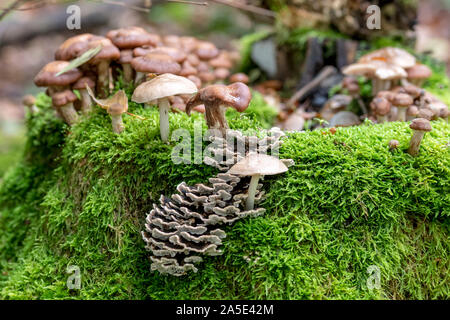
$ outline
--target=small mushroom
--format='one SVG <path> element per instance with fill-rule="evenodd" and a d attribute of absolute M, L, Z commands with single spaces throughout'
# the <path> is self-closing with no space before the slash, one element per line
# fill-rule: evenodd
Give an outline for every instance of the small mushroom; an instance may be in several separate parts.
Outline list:
<path fill-rule="evenodd" d="M 89 77 L 81 77 L 72 87 L 73 89 L 79 91 L 81 96 L 81 109 L 84 114 L 87 114 L 91 112 L 92 108 L 92 100 L 88 92 L 87 91 L 86 86 L 88 86 L 92 91 L 95 87 L 95 81 L 93 80 Z"/>
<path fill-rule="evenodd" d="M 398 149 L 399 143 L 399 141 L 394 139 L 393 139 L 389 141 L 389 151 L 391 151 L 391 152 Z"/>
<path fill-rule="evenodd" d="M 91 97 L 97 104 L 108 112 L 111 116 L 112 123 L 112 127 L 114 132 L 120 134 L 124 130 L 124 126 L 122 118 L 122 114 L 128 112 L 128 98 L 123 90 L 117 91 L 112 97 L 105 99 L 99 99 L 95 98 L 91 89 L 88 86 L 86 89 Z"/>
<path fill-rule="evenodd" d="M 408 94 L 404 93 L 398 93 L 394 95 L 392 100 L 392 104 L 397 107 L 397 121 L 406 121 L 406 111 L 408 107 L 412 104 L 413 104 L 413 99 Z"/>
<path fill-rule="evenodd" d="M 22 98 L 22 102 L 24 106 L 28 108 L 31 114 L 37 113 L 38 112 L 38 108 L 36 106 L 36 99 L 34 96 L 30 95 L 26 95 Z"/>
<path fill-rule="evenodd" d="M 431 121 L 432 119 L 434 114 L 433 113 L 430 109 L 426 108 L 420 108 L 417 115 L 418 118 L 422 118 Z"/>
<path fill-rule="evenodd" d="M 360 89 L 356 79 L 349 77 L 345 77 L 342 83 L 343 84 L 343 88 L 347 89 L 349 94 L 352 98 L 356 100 L 363 114 L 365 115 L 369 114 L 366 107 L 360 96 Z"/>
<path fill-rule="evenodd" d="M 78 115 L 72 103 L 77 100 L 77 96 L 70 90 L 68 89 L 63 91 L 57 92 L 52 95 L 52 103 L 55 108 L 59 111 L 66 123 L 71 126 L 78 121 Z"/>
<path fill-rule="evenodd" d="M 251 179 L 248 191 L 245 210 L 254 210 L 254 204 L 255 196 L 259 180 L 261 176 L 270 175 L 274 175 L 286 172 L 288 169 L 284 163 L 277 158 L 267 155 L 255 153 L 251 153 L 243 159 L 230 168 L 228 172 L 230 174 L 244 176 L 251 176 Z"/>
<path fill-rule="evenodd" d="M 197 42 L 197 46 L 195 52 L 198 57 L 202 60 L 210 60 L 218 56 L 220 52 L 214 44 L 209 42 L 203 41 Z"/>
<path fill-rule="evenodd" d="M 70 85 L 79 79 L 83 74 L 76 68 L 70 70 L 58 76 L 55 75 L 61 71 L 69 65 L 69 62 L 65 61 L 53 61 L 44 66 L 40 72 L 35 76 L 34 81 L 35 84 L 40 87 L 48 87 L 48 90 L 50 97 L 53 93 L 67 89 Z"/>
<path fill-rule="evenodd" d="M 244 73 L 235 73 L 229 77 L 229 82 L 232 83 L 237 82 L 241 82 L 245 84 L 248 84 L 249 82 L 249 77 Z"/>
<path fill-rule="evenodd" d="M 218 129 L 223 135 L 228 128 L 228 124 L 226 120 L 225 113 L 227 107 L 232 107 L 239 112 L 243 112 L 248 106 L 251 100 L 252 95 L 250 89 L 244 84 L 240 82 L 237 82 L 227 86 L 219 84 L 208 86 L 202 89 L 193 97 L 188 102 L 186 108 L 186 112 L 189 116 L 191 111 L 196 105 L 205 104 L 205 117 L 209 129 Z"/>
<path fill-rule="evenodd" d="M 440 117 L 446 121 L 448 122 L 449 113 L 450 113 L 447 106 L 443 107 L 445 108 L 441 108 L 439 115 L 439 117 Z"/>
<path fill-rule="evenodd" d="M 120 57 L 118 61 L 122 66 L 123 74 L 123 78 L 124 82 L 128 84 L 132 82 L 133 80 L 134 75 L 134 71 L 131 65 L 131 60 L 134 58 L 132 50 L 122 50 L 120 53 Z"/>
<path fill-rule="evenodd" d="M 55 60 L 67 61 L 72 60 L 76 58 L 86 51 L 90 40 L 97 37 L 97 36 L 89 33 L 85 33 L 69 38 L 62 43 L 55 53 Z"/>
<path fill-rule="evenodd" d="M 128 27 L 109 31 L 106 35 L 107 38 L 111 40 L 114 45 L 121 49 L 132 49 L 143 46 L 147 45 L 156 46 L 161 40 L 159 35 L 149 33 L 142 28 L 133 26 L 132 27 Z"/>
<path fill-rule="evenodd" d="M 414 105 L 411 105 L 407 108 L 406 113 L 406 121 L 410 121 L 414 119 L 418 116 L 419 111 L 418 107 Z"/>
<path fill-rule="evenodd" d="M 408 81 L 417 86 L 422 86 L 423 82 L 428 78 L 431 76 L 432 72 L 430 68 L 423 64 L 415 64 L 415 65 L 407 69 L 406 69 Z"/>
<path fill-rule="evenodd" d="M 387 99 L 379 97 L 377 97 L 372 101 L 371 106 L 372 110 L 373 109 L 375 114 L 377 118 L 377 123 L 382 123 L 387 122 L 387 118 L 389 113 L 390 113 L 391 108 L 391 104 Z"/>
<path fill-rule="evenodd" d="M 416 156 L 419 152 L 420 145 L 425 133 L 431 131 L 432 129 L 431 125 L 429 120 L 421 118 L 417 118 L 411 121 L 410 128 L 413 129 L 413 135 L 410 141 L 410 146 L 408 150 L 408 153 L 412 156 Z"/>
<path fill-rule="evenodd" d="M 229 77 L 230 73 L 230 71 L 228 69 L 224 68 L 218 68 L 214 70 L 214 74 L 215 78 L 219 80 L 222 84 L 223 83 L 225 79 Z"/>
<path fill-rule="evenodd" d="M 132 97 L 132 101 L 139 103 L 147 103 L 156 100 L 160 111 L 160 132 L 162 141 L 167 143 L 169 136 L 169 115 L 170 107 L 168 97 L 176 95 L 193 94 L 197 92 L 197 87 L 193 82 L 184 77 L 178 76 L 168 73 L 156 77 L 149 81 L 140 84 L 135 90 Z"/>

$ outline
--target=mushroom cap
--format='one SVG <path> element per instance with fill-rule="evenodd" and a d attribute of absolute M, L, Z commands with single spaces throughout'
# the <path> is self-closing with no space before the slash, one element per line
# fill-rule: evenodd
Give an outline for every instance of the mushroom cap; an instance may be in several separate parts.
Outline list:
<path fill-rule="evenodd" d="M 166 46 L 174 48 L 180 48 L 182 44 L 181 45 L 181 40 L 179 36 L 175 35 L 167 35 L 163 37 L 162 41 Z"/>
<path fill-rule="evenodd" d="M 85 52 L 89 42 L 92 38 L 98 37 L 89 33 L 84 33 L 86 34 L 82 34 L 72 37 L 71 37 L 64 41 L 59 47 L 55 53 L 55 60 L 63 60 L 68 61 L 73 59 L 79 56 L 84 52 Z"/>
<path fill-rule="evenodd" d="M 384 98 L 390 101 L 392 101 L 393 98 L 395 94 L 395 92 L 384 90 L 383 91 L 379 91 L 376 95 L 376 97 Z"/>
<path fill-rule="evenodd" d="M 405 93 L 398 93 L 393 96 L 392 102 L 395 106 L 400 107 L 406 107 L 414 103 L 412 97 Z"/>
<path fill-rule="evenodd" d="M 94 80 L 92 78 L 88 77 L 83 77 L 73 84 L 72 88 L 76 90 L 85 89 L 86 89 L 86 85 L 91 88 L 94 88 L 96 84 Z"/>
<path fill-rule="evenodd" d="M 187 55 L 186 59 L 191 65 L 195 67 L 199 65 L 200 61 L 200 60 L 197 56 L 197 55 L 191 53 Z"/>
<path fill-rule="evenodd" d="M 389 141 L 389 148 L 394 149 L 396 149 L 399 145 L 399 141 L 394 139 L 393 139 Z"/>
<path fill-rule="evenodd" d="M 180 64 L 173 60 L 169 55 L 165 54 L 152 53 L 148 53 L 148 54 L 134 58 L 131 62 L 131 66 L 137 71 L 140 72 L 155 73 L 160 74 L 169 73 L 178 74 L 181 70 Z"/>
<path fill-rule="evenodd" d="M 211 67 L 218 68 L 222 68 L 231 69 L 233 65 L 231 61 L 228 57 L 224 52 L 222 52 L 216 57 L 212 59 L 208 62 Z"/>
<path fill-rule="evenodd" d="M 231 75 L 229 79 L 230 82 L 232 83 L 237 82 L 241 82 L 245 84 L 248 84 L 249 82 L 249 77 L 244 73 L 236 73 L 232 75 Z"/>
<path fill-rule="evenodd" d="M 203 71 L 198 73 L 198 77 L 204 82 L 211 83 L 215 81 L 216 80 L 216 76 L 214 72 L 210 71 Z"/>
<path fill-rule="evenodd" d="M 187 55 L 182 51 L 176 48 L 172 47 L 158 47 L 151 49 L 147 52 L 150 53 L 165 54 L 170 56 L 173 60 L 179 63 L 183 62 L 186 58 Z"/>
<path fill-rule="evenodd" d="M 418 115 L 419 111 L 418 107 L 414 106 L 415 105 L 411 105 L 407 108 L 406 113 L 409 117 L 410 116 L 416 117 Z"/>
<path fill-rule="evenodd" d="M 385 98 L 379 97 L 377 97 L 373 99 L 371 103 L 371 107 L 375 112 L 377 115 L 381 115 L 382 116 L 387 115 L 390 111 L 391 107 L 391 103 Z"/>
<path fill-rule="evenodd" d="M 138 47 L 133 49 L 133 56 L 136 57 L 143 56 L 151 52 L 155 47 L 150 45 L 146 45 L 144 46 Z"/>
<path fill-rule="evenodd" d="M 216 79 L 223 80 L 229 77 L 230 73 L 229 69 L 225 68 L 218 68 L 214 70 L 214 75 Z"/>
<path fill-rule="evenodd" d="M 107 38 L 111 40 L 114 45 L 121 49 L 131 49 L 142 46 L 147 45 L 151 45 L 156 46 L 161 39 L 159 35 L 149 33 L 142 28 L 134 26 L 130 27 L 122 28 L 109 31 L 106 35 Z"/>
<path fill-rule="evenodd" d="M 360 91 L 359 85 L 356 83 L 350 83 L 345 86 L 345 87 L 348 91 L 350 95 L 358 94 Z"/>
<path fill-rule="evenodd" d="M 251 153 L 243 159 L 231 167 L 228 172 L 229 174 L 245 176 L 252 176 L 257 174 L 262 175 L 273 175 L 283 173 L 287 171 L 288 169 L 282 161 L 275 157 L 263 154 L 255 153 Z"/>
<path fill-rule="evenodd" d="M 415 65 L 407 69 L 406 68 L 407 76 L 410 79 L 425 79 L 431 76 L 432 72 L 430 68 L 423 64 L 415 64 Z"/>
<path fill-rule="evenodd" d="M 200 78 L 199 78 L 195 75 L 190 75 L 186 77 L 193 82 L 197 87 L 199 90 L 202 86 L 202 82 Z"/>
<path fill-rule="evenodd" d="M 167 73 L 156 77 L 150 80 L 139 85 L 135 90 L 132 97 L 132 101 L 139 103 L 145 103 L 150 101 L 159 99 L 175 95 L 184 94 L 193 94 L 197 92 L 197 88 L 195 84 L 187 78 Z"/>
<path fill-rule="evenodd" d="M 122 111 L 120 113 L 126 112 L 128 109 L 128 98 L 124 91 L 122 90 L 117 91 L 114 95 L 108 98 L 104 99 L 97 99 L 90 88 L 88 86 L 87 90 L 89 94 L 94 101 L 96 103 L 102 108 L 107 110 L 111 114 L 109 109 L 114 105 L 118 104 L 122 106 Z M 116 105 L 114 111 L 111 112 L 115 112 L 119 109 Z"/>
<path fill-rule="evenodd" d="M 132 59 L 134 58 L 132 50 L 121 50 L 120 53 L 120 57 L 118 61 L 121 64 L 130 64 Z"/>
<path fill-rule="evenodd" d="M 433 111 L 427 108 L 422 108 L 418 110 L 417 117 L 425 119 L 430 120 L 432 119 L 434 115 Z"/>
<path fill-rule="evenodd" d="M 127 111 L 127 106 L 126 108 L 123 104 L 117 103 L 113 103 L 113 104 L 109 106 L 107 110 L 108 114 L 112 115 L 112 116 L 116 115 L 120 115 Z"/>
<path fill-rule="evenodd" d="M 213 43 L 204 41 L 197 42 L 197 46 L 195 52 L 198 57 L 203 60 L 209 60 L 214 58 L 218 56 L 220 52 L 219 50 Z"/>
<path fill-rule="evenodd" d="M 406 51 L 402 49 L 393 47 L 384 47 L 386 48 L 379 49 L 371 52 L 361 57 L 357 62 L 365 63 L 376 60 L 384 61 L 387 63 L 392 64 L 398 66 L 402 68 L 408 68 L 413 66 L 416 64 L 416 60 L 414 56 L 410 54 Z"/>
<path fill-rule="evenodd" d="M 410 128 L 414 130 L 428 132 L 432 130 L 432 128 L 429 120 L 422 118 L 415 118 L 417 119 L 413 119 L 410 125 Z"/>
<path fill-rule="evenodd" d="M 181 45 L 182 49 L 187 53 L 189 53 L 196 49 L 198 41 L 195 37 L 185 36 L 183 36 L 179 38 Z"/>
<path fill-rule="evenodd" d="M 34 79 L 34 83 L 38 86 L 44 87 L 53 86 L 66 86 L 71 84 L 79 79 L 82 75 L 81 71 L 76 68 L 70 70 L 58 76 L 55 75 L 69 65 L 69 62 L 65 61 L 54 61 L 49 63 L 41 69 Z"/>
<path fill-rule="evenodd" d="M 351 76 L 361 76 L 372 77 L 374 74 L 377 68 L 376 69 L 376 64 L 372 63 L 355 63 L 345 67 L 342 71 L 344 75 Z"/>
<path fill-rule="evenodd" d="M 424 90 L 421 88 L 412 84 L 405 84 L 403 87 L 406 93 L 410 95 L 410 96 L 414 98 L 418 98 L 423 92 Z"/>
<path fill-rule="evenodd" d="M 447 106 L 446 106 L 442 108 L 441 109 L 439 115 L 439 117 L 443 118 L 447 118 L 448 117 L 450 112 L 449 111 Z"/>
<path fill-rule="evenodd" d="M 232 107 L 239 112 L 243 112 L 248 106 L 251 100 L 252 96 L 250 89 L 243 83 L 237 82 L 227 86 L 219 84 L 208 86 L 202 89 L 193 97 L 188 101 L 186 109 L 188 115 L 192 108 L 200 104 L 211 105 L 224 105 Z"/>
<path fill-rule="evenodd" d="M 34 105 L 36 101 L 36 98 L 32 95 L 28 95 L 30 94 L 26 95 L 22 98 L 22 102 L 25 106 L 30 107 Z"/>
<path fill-rule="evenodd" d="M 108 38 L 102 37 L 97 38 L 99 39 L 91 39 L 87 47 L 87 50 L 95 48 L 101 45 L 102 47 L 101 51 L 90 60 L 89 63 L 94 64 L 96 64 L 104 60 L 116 60 L 120 58 L 120 51 Z"/>
<path fill-rule="evenodd" d="M 384 80 L 391 80 L 404 78 L 408 77 L 406 72 L 402 67 L 392 64 L 386 64 L 377 68 L 375 72 L 375 76 L 379 79 Z"/>
<path fill-rule="evenodd" d="M 195 75 L 198 73 L 197 69 L 192 66 L 188 61 L 184 61 L 182 65 L 182 68 L 179 74 L 180 75 L 186 77 L 187 77 L 191 75 Z"/>
<path fill-rule="evenodd" d="M 67 89 L 68 90 L 61 91 L 56 93 L 52 95 L 52 102 L 53 106 L 58 107 L 60 107 L 73 102 L 77 100 L 78 99 L 77 97 L 71 90 Z"/>

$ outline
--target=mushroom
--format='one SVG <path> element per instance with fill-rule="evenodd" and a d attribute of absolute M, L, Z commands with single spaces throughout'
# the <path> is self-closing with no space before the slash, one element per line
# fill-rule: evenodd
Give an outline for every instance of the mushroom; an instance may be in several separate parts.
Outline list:
<path fill-rule="evenodd" d="M 418 118 L 422 118 L 430 121 L 431 120 L 432 120 L 434 114 L 433 114 L 432 110 L 431 110 L 427 108 L 420 108 L 417 115 Z"/>
<path fill-rule="evenodd" d="M 197 87 L 199 90 L 202 86 L 202 82 L 200 78 L 199 78 L 195 75 L 190 75 L 186 77 L 193 82 L 194 82 L 194 83 Z"/>
<path fill-rule="evenodd" d="M 216 57 L 212 59 L 208 62 L 211 67 L 216 68 L 220 68 L 231 69 L 233 65 L 232 64 L 231 60 L 230 60 L 225 52 L 222 52 Z"/>
<path fill-rule="evenodd" d="M 448 107 L 443 107 L 445 108 L 441 108 L 439 115 L 439 117 L 440 117 L 446 121 L 448 122 L 449 113 L 450 113 L 448 109 Z"/>
<path fill-rule="evenodd" d="M 169 56 L 176 62 L 181 63 L 186 59 L 187 55 L 182 51 L 176 48 L 172 47 L 155 47 L 157 48 L 149 49 L 148 53 L 165 54 Z"/>
<path fill-rule="evenodd" d="M 413 129 L 413 135 L 410 141 L 410 146 L 408 150 L 408 153 L 413 156 L 416 156 L 419 152 L 420 145 L 425 133 L 431 131 L 432 129 L 431 125 L 429 121 L 429 120 L 422 118 L 417 118 L 411 121 L 410 128 Z"/>
<path fill-rule="evenodd" d="M 417 86 L 421 86 L 425 80 L 431 76 L 432 72 L 430 68 L 423 64 L 415 64 L 415 65 L 407 69 L 406 69 L 408 81 Z"/>
<path fill-rule="evenodd" d="M 69 61 L 76 58 L 86 51 L 90 40 L 98 37 L 90 33 L 86 33 L 82 34 L 72 37 L 71 37 L 64 41 L 59 47 L 55 53 L 55 60 Z"/>
<path fill-rule="evenodd" d="M 168 55 L 166 54 L 148 53 L 148 54 L 134 58 L 131 62 L 132 67 L 137 71 L 135 83 L 138 83 L 145 73 L 165 74 L 166 73 L 178 74 L 181 70 L 181 66 L 176 62 Z"/>
<path fill-rule="evenodd" d="M 186 108 L 186 112 L 189 116 L 192 108 L 203 103 L 205 106 L 205 117 L 209 129 L 218 129 L 223 135 L 229 127 L 226 120 L 225 113 L 227 107 L 232 107 L 239 112 L 243 112 L 248 106 L 251 100 L 252 96 L 250 89 L 243 83 L 237 82 L 227 86 L 219 84 L 208 86 L 202 89 L 193 97 L 188 102 Z"/>
<path fill-rule="evenodd" d="M 245 84 L 248 84 L 249 82 L 249 77 L 244 73 L 235 73 L 229 77 L 229 82 L 232 83 L 237 82 L 241 82 Z"/>
<path fill-rule="evenodd" d="M 167 143 L 169 136 L 169 115 L 170 107 L 168 97 L 176 95 L 187 94 L 193 94 L 197 92 L 197 87 L 193 82 L 184 77 L 178 76 L 168 73 L 156 77 L 149 81 L 140 84 L 135 90 L 132 97 L 132 101 L 139 103 L 147 103 L 156 100 L 159 108 L 160 116 L 160 132 L 162 141 Z"/>
<path fill-rule="evenodd" d="M 406 111 L 408 107 L 412 104 L 413 104 L 413 99 L 408 94 L 404 93 L 398 93 L 393 96 L 392 100 L 392 104 L 397 107 L 397 121 L 406 121 Z"/>
<path fill-rule="evenodd" d="M 54 61 L 49 63 L 41 69 L 39 73 L 35 76 L 34 81 L 35 84 L 40 87 L 48 87 L 51 96 L 54 92 L 61 91 L 68 88 L 71 84 L 78 80 L 83 74 L 76 68 L 70 70 L 58 76 L 55 75 L 61 71 L 69 65 L 69 62 L 65 61 Z"/>
<path fill-rule="evenodd" d="M 390 111 L 391 107 L 391 103 L 385 98 L 380 97 L 376 97 L 371 103 L 371 107 L 374 111 L 376 115 L 378 123 L 382 123 L 387 122 L 387 117 Z"/>
<path fill-rule="evenodd" d="M 112 97 L 105 99 L 97 99 L 89 87 L 86 87 L 87 91 L 92 98 L 97 104 L 108 112 L 111 116 L 112 123 L 112 127 L 114 132 L 120 134 L 124 129 L 124 125 L 122 119 L 122 114 L 128 112 L 128 98 L 123 90 L 117 91 Z"/>
<path fill-rule="evenodd" d="M 132 50 L 122 50 L 120 53 L 120 57 L 118 61 L 122 66 L 123 74 L 123 79 L 126 84 L 130 83 L 133 81 L 134 71 L 132 67 L 131 66 L 131 61 L 133 58 L 133 54 Z"/>
<path fill-rule="evenodd" d="M 410 121 L 417 117 L 419 111 L 418 107 L 414 105 L 411 105 L 407 108 L 406 113 L 406 121 Z"/>
<path fill-rule="evenodd" d="M 32 113 L 33 114 L 38 112 L 38 108 L 36 106 L 36 99 L 34 96 L 30 95 L 25 95 L 22 99 L 22 101 L 23 105 L 29 109 L 30 113 Z"/>
<path fill-rule="evenodd" d="M 198 57 L 202 60 L 210 60 L 218 56 L 220 52 L 214 44 L 209 42 L 203 41 L 201 41 L 197 43 L 197 44 L 195 52 Z"/>
<path fill-rule="evenodd" d="M 109 68 L 111 60 L 118 60 L 120 57 L 120 50 L 107 38 L 101 37 L 98 39 L 92 40 L 90 41 L 87 50 L 92 49 L 101 46 L 101 51 L 90 60 L 89 64 L 97 66 L 97 82 L 96 91 L 97 95 L 101 97 L 105 97 L 109 95 Z"/>
<path fill-rule="evenodd" d="M 121 49 L 131 49 L 147 45 L 156 46 L 161 40 L 159 35 L 149 33 L 142 28 L 133 26 L 132 27 L 128 27 L 109 31 L 106 35 L 107 38 L 111 40 L 114 45 Z"/>
<path fill-rule="evenodd" d="M 254 204 L 255 196 L 259 180 L 261 176 L 270 175 L 274 175 L 286 172 L 288 169 L 284 163 L 277 158 L 268 155 L 255 153 L 250 153 L 250 154 L 230 168 L 228 172 L 230 174 L 244 176 L 251 176 L 246 203 L 245 210 L 254 210 Z"/>
<path fill-rule="evenodd" d="M 81 77 L 72 87 L 73 89 L 79 91 L 81 96 L 81 109 L 84 114 L 87 114 L 91 112 L 92 108 L 92 100 L 88 92 L 87 91 L 86 86 L 92 89 L 92 91 L 95 87 L 95 81 L 93 80 L 89 77 Z"/>
<path fill-rule="evenodd" d="M 52 95 L 52 103 L 55 108 L 59 111 L 66 123 L 71 126 L 78 121 L 78 115 L 72 103 L 78 99 L 76 95 L 70 90 L 66 89 L 67 90 L 57 92 Z"/>
<path fill-rule="evenodd" d="M 222 84 L 223 83 L 225 79 L 229 77 L 230 73 L 230 71 L 228 69 L 224 68 L 218 68 L 214 70 L 214 74 L 215 78 L 219 80 Z"/>
<path fill-rule="evenodd" d="M 397 150 L 397 149 L 399 145 L 399 141 L 394 139 L 392 140 L 390 140 L 389 143 L 389 149 L 390 151 Z"/>
<path fill-rule="evenodd" d="M 351 97 L 356 100 L 363 114 L 367 115 L 368 113 L 367 109 L 365 105 L 360 96 L 360 89 L 356 79 L 355 79 L 351 77 L 347 77 L 343 79 L 342 84 L 345 89 L 347 89 L 348 92 Z"/>
<path fill-rule="evenodd" d="M 406 51 L 402 49 L 393 47 L 384 47 L 386 48 L 379 49 L 371 52 L 361 57 L 357 62 L 364 63 L 376 60 L 383 60 L 388 63 L 396 65 L 402 68 L 410 68 L 416 64 L 416 60 L 414 56 L 410 54 Z"/>
<path fill-rule="evenodd" d="M 187 60 L 183 62 L 181 71 L 180 71 L 179 75 L 186 77 L 190 76 L 191 75 L 196 75 L 197 73 L 197 69 L 194 67 L 187 61 Z"/>
<path fill-rule="evenodd" d="M 394 83 L 401 79 L 405 78 L 407 75 L 406 71 L 402 68 L 396 65 L 390 64 L 386 64 L 378 67 L 374 74 L 376 79 L 375 81 L 378 83 L 378 90 L 389 90 Z"/>

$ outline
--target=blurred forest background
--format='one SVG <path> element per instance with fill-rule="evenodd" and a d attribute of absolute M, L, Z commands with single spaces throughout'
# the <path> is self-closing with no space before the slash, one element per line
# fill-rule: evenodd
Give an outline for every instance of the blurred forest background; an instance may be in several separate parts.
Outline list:
<path fill-rule="evenodd" d="M 241 37 L 274 29 L 306 27 L 316 29 L 327 28 L 347 35 L 354 40 L 367 37 L 358 26 L 358 15 L 354 12 L 366 9 L 369 4 L 377 4 L 382 7 L 384 23 L 389 33 L 396 33 L 388 26 L 405 24 L 397 29 L 406 30 L 414 34 L 416 51 L 428 53 L 437 59 L 446 63 L 448 72 L 450 64 L 450 0 L 406 1 L 318 0 L 314 1 L 302 0 L 179 0 L 95 0 L 87 1 L 29 0 L 25 1 L 9 0 L 0 0 L 0 179 L 6 171 L 20 156 L 24 139 L 24 117 L 26 113 L 21 101 L 24 94 L 35 94 L 41 90 L 33 85 L 33 78 L 43 65 L 53 60 L 55 50 L 67 37 L 86 32 L 104 35 L 108 30 L 124 26 L 137 25 L 161 34 L 191 35 L 214 42 L 218 47 L 228 49 L 237 48 Z M 81 7 L 81 30 L 68 30 L 66 26 L 67 8 L 71 3 Z"/>

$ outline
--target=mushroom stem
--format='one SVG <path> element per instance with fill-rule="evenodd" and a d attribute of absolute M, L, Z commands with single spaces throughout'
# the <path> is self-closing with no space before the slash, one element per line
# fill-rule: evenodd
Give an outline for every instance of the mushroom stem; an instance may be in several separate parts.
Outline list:
<path fill-rule="evenodd" d="M 404 121 L 402 122 L 406 121 L 406 115 L 407 107 L 397 106 L 397 121 Z"/>
<path fill-rule="evenodd" d="M 68 103 L 68 104 L 61 106 L 59 109 L 60 112 L 66 122 L 67 123 L 71 126 L 78 121 L 78 115 L 73 105 L 73 103 Z"/>
<path fill-rule="evenodd" d="M 92 100 L 89 94 L 86 89 L 81 89 L 79 90 L 81 97 L 81 109 L 84 115 L 85 114 L 89 114 L 92 110 Z"/>
<path fill-rule="evenodd" d="M 408 153 L 412 156 L 416 156 L 419 152 L 420 145 L 425 133 L 426 132 L 422 131 L 414 130 L 413 136 L 412 137 L 410 141 L 410 145 L 408 151 Z"/>
<path fill-rule="evenodd" d="M 131 83 L 133 80 L 133 71 L 134 71 L 130 64 L 122 64 L 123 71 L 123 75 L 125 83 Z"/>
<path fill-rule="evenodd" d="M 364 115 L 368 115 L 368 111 L 363 101 L 359 95 L 355 95 L 354 98 L 357 102 L 361 110 Z"/>
<path fill-rule="evenodd" d="M 377 122 L 379 123 L 383 123 L 387 122 L 387 115 L 377 115 Z"/>
<path fill-rule="evenodd" d="M 169 114 L 170 108 L 169 101 L 167 97 L 159 99 L 158 103 L 160 116 L 160 132 L 161 138 L 163 142 L 168 142 L 169 134 Z"/>
<path fill-rule="evenodd" d="M 253 210 L 254 208 L 255 195 L 257 190 L 258 183 L 261 175 L 260 174 L 256 174 L 252 176 L 251 179 L 248 191 L 248 196 L 246 202 L 246 210 Z"/>
<path fill-rule="evenodd" d="M 119 115 L 111 115 L 113 131 L 118 134 L 120 134 L 124 129 L 125 128 L 122 120 L 122 116 L 121 114 Z"/>
<path fill-rule="evenodd" d="M 135 82 L 135 84 L 139 84 L 145 76 L 145 73 L 136 71 Z"/>
<path fill-rule="evenodd" d="M 100 61 L 97 68 L 98 68 L 98 77 L 97 81 L 98 93 L 99 97 L 104 98 L 108 96 L 109 94 L 109 66 L 110 64 L 108 60 L 104 60 Z"/>

